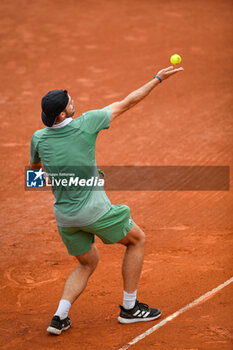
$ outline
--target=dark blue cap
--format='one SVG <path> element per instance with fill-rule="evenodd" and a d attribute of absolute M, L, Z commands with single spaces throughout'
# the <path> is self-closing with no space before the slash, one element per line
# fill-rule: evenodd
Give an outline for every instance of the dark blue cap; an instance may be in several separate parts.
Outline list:
<path fill-rule="evenodd" d="M 55 122 L 60 113 L 65 109 L 68 103 L 69 99 L 68 93 L 67 90 L 52 90 L 54 91 L 50 91 L 42 98 L 41 105 L 42 109 L 42 113 L 41 115 L 42 121 L 46 126 L 51 127 Z"/>

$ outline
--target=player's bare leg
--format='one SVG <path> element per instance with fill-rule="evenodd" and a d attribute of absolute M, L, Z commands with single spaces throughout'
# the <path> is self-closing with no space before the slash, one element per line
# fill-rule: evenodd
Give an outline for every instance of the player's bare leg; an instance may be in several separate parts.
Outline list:
<path fill-rule="evenodd" d="M 145 236 L 144 232 L 140 228 L 137 224 L 134 224 L 131 230 L 127 233 L 126 237 L 119 241 L 118 243 L 122 244 L 126 246 L 126 250 L 123 261 L 122 268 L 123 281 L 124 285 L 124 290 L 129 293 L 134 292 L 137 288 L 138 280 L 139 280 L 142 268 L 144 256 Z"/>
<path fill-rule="evenodd" d="M 159 309 L 151 308 L 146 304 L 138 302 L 136 298 L 137 296 L 137 286 L 140 276 L 142 268 L 144 256 L 145 237 L 144 233 L 135 223 L 132 228 L 128 233 L 125 238 L 118 242 L 126 246 L 126 250 L 123 261 L 122 268 L 122 272 L 124 285 L 123 300 L 123 306 L 120 306 L 121 311 L 118 320 L 121 324 L 126 324 L 145 321 L 149 321 L 157 319 L 161 315 L 161 311 Z"/>
<path fill-rule="evenodd" d="M 67 330 L 71 324 L 70 320 L 68 317 L 68 313 L 72 303 L 73 303 L 84 290 L 87 284 L 89 278 L 94 271 L 98 263 L 99 257 L 97 248 L 94 243 L 91 249 L 87 252 L 83 254 L 76 257 L 80 264 L 80 265 L 71 272 L 66 281 L 63 291 L 62 297 L 59 304 L 58 308 L 47 330 L 49 333 L 59 335 L 63 330 Z"/>
<path fill-rule="evenodd" d="M 99 256 L 97 248 L 95 244 L 93 244 L 91 249 L 87 252 L 83 254 L 76 257 L 80 264 L 80 265 L 71 272 L 66 281 L 65 284 L 62 296 L 62 299 L 69 300 L 71 304 L 75 301 L 85 288 L 88 280 L 91 275 L 94 271 L 97 266 L 99 260 Z"/>

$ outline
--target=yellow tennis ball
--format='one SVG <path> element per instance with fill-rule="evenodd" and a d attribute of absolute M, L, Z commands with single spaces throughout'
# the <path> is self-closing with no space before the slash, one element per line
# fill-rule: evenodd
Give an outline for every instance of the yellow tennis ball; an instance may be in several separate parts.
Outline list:
<path fill-rule="evenodd" d="M 175 54 L 171 56 L 170 61 L 173 65 L 179 64 L 181 61 L 181 57 L 177 54 Z"/>

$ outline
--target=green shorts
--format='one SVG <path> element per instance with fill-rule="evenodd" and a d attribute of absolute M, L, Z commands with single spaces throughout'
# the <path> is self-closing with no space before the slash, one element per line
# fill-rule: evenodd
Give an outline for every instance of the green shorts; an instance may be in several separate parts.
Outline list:
<path fill-rule="evenodd" d="M 78 227 L 64 227 L 58 226 L 58 230 L 61 237 L 67 249 L 69 254 L 75 256 L 80 255 L 86 252 L 91 249 L 91 247 L 95 240 L 95 234 L 106 244 L 112 244 L 116 243 L 126 236 L 126 235 L 131 229 L 134 223 L 130 216 L 130 208 L 125 205 L 112 205 L 111 209 L 102 217 L 94 223 L 90 225 L 86 226 Z"/>

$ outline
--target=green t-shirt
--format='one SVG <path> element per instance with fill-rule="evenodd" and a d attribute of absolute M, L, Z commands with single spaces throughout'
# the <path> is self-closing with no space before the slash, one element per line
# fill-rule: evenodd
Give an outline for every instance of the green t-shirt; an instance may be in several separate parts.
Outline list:
<path fill-rule="evenodd" d="M 83 178 L 91 178 L 89 177 L 99 178 L 95 157 L 95 146 L 97 135 L 100 130 L 109 128 L 111 117 L 111 109 L 106 107 L 98 110 L 93 110 L 85 113 L 78 118 L 72 120 L 65 126 L 58 128 L 46 128 L 36 131 L 33 135 L 31 140 L 30 159 L 32 163 L 37 163 L 41 160 L 47 174 L 61 174 L 61 178 L 65 174 L 74 174 Z M 58 225 L 63 227 L 84 226 L 92 224 L 109 211 L 111 207 L 111 203 L 106 194 L 102 186 L 95 187 L 93 186 L 75 186 L 74 184 L 70 186 L 56 186 L 56 183 L 52 188 L 55 197 L 54 204 L 54 214 Z"/>

